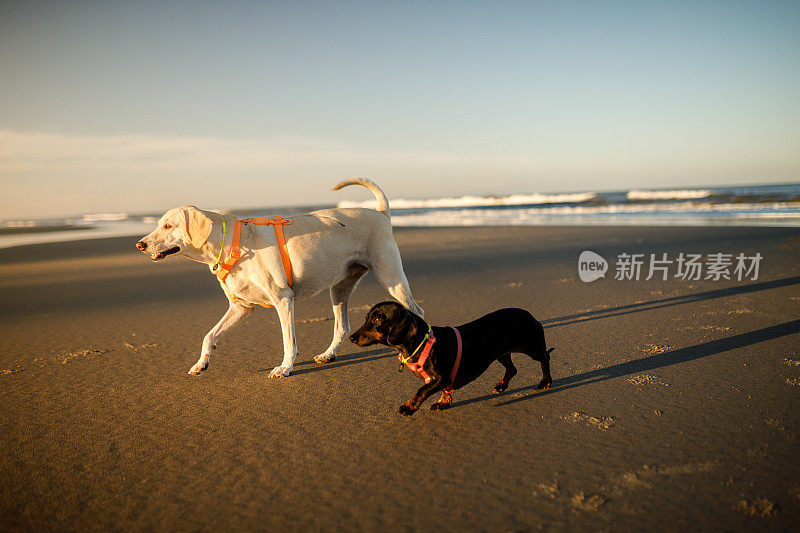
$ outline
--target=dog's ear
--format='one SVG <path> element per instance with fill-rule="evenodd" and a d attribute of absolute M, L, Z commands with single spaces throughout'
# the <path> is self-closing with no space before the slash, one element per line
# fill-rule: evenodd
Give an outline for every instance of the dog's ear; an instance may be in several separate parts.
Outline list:
<path fill-rule="evenodd" d="M 387 342 L 391 345 L 401 345 L 408 341 L 408 340 L 414 332 L 414 321 L 411 313 L 401 306 L 397 306 L 391 329 L 387 332 Z"/>
<path fill-rule="evenodd" d="M 184 207 L 184 211 L 186 218 L 186 231 L 192 246 L 197 249 L 201 248 L 208 238 L 211 232 L 213 224 L 211 219 L 199 209 L 192 206 Z"/>

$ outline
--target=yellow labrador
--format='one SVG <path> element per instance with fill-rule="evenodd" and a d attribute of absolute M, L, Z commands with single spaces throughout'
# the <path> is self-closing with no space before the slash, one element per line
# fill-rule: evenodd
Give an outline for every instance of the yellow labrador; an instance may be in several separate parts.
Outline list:
<path fill-rule="evenodd" d="M 241 257 L 233 266 L 226 280 L 220 284 L 229 302 L 229 309 L 204 338 L 200 358 L 188 373 L 197 375 L 208 367 L 210 351 L 215 348 L 219 339 L 235 325 L 253 312 L 255 305 L 270 305 L 276 308 L 281 323 L 284 354 L 282 363 L 271 371 L 270 377 L 284 377 L 291 373 L 297 350 L 294 323 L 294 299 L 314 296 L 325 289 L 329 290 L 335 322 L 333 339 L 328 349 L 313 359 L 320 363 L 333 361 L 340 346 L 350 331 L 347 309 L 350 294 L 367 271 L 372 270 L 379 282 L 404 306 L 419 316 L 424 312 L 413 299 L 392 231 L 388 201 L 382 190 L 372 181 L 364 178 L 351 178 L 338 183 L 334 190 L 356 184 L 368 188 L 377 198 L 377 210 L 362 208 L 325 209 L 291 217 L 291 225 L 282 226 L 293 271 L 293 283 L 289 286 L 273 226 L 247 224 L 241 227 Z M 213 273 L 223 252 L 231 246 L 231 234 L 237 220 L 234 216 L 187 206 L 169 210 L 161 218 L 156 229 L 137 243 L 137 248 L 157 261 L 174 254 L 180 254 L 195 261 L 208 264 Z"/>

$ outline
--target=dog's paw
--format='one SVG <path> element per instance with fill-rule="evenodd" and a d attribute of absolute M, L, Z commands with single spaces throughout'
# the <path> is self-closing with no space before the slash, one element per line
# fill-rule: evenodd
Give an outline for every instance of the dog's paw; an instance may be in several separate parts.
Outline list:
<path fill-rule="evenodd" d="M 451 406 L 450 402 L 436 402 L 438 403 L 434 403 L 431 407 L 430 410 L 434 411 L 438 411 L 447 409 Z"/>
<path fill-rule="evenodd" d="M 208 367 L 208 362 L 204 362 L 206 363 L 196 363 L 188 372 L 188 374 L 193 375 L 198 375 L 202 372 L 206 370 Z"/>
<path fill-rule="evenodd" d="M 334 355 L 329 355 L 321 354 L 314 357 L 314 361 L 317 363 L 322 364 L 334 362 L 336 360 L 336 356 Z"/>
<path fill-rule="evenodd" d="M 537 386 L 537 389 L 549 389 L 551 388 L 552 380 L 543 379 L 540 382 Z"/>
<path fill-rule="evenodd" d="M 401 405 L 398 412 L 405 416 L 409 416 L 413 415 L 416 410 L 411 408 L 404 404 L 402 405 Z"/>
<path fill-rule="evenodd" d="M 269 378 L 277 378 L 288 377 L 291 372 L 291 368 L 280 366 L 273 368 L 269 375 Z"/>
<path fill-rule="evenodd" d="M 508 386 L 508 382 L 501 381 L 497 383 L 497 384 L 493 389 L 493 393 L 495 394 L 499 394 L 506 390 Z"/>

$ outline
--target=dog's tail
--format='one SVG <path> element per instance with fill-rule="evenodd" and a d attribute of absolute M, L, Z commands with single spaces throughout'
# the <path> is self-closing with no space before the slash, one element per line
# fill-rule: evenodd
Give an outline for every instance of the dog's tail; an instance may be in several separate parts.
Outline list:
<path fill-rule="evenodd" d="M 391 218 L 391 217 L 388 199 L 379 186 L 367 178 L 353 177 L 344 180 L 337 184 L 332 190 L 339 190 L 344 187 L 351 185 L 360 185 L 366 187 L 374 194 L 377 201 L 377 206 L 376 210 Z"/>

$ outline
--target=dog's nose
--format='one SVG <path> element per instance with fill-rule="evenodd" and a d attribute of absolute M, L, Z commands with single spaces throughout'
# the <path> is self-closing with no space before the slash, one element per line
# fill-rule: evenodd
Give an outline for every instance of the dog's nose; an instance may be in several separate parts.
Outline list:
<path fill-rule="evenodd" d="M 143 241 L 140 241 L 136 243 L 136 247 L 141 251 L 145 251 L 147 247 L 147 243 Z"/>
<path fill-rule="evenodd" d="M 355 343 L 358 339 L 359 335 L 355 333 L 349 336 L 349 338 L 350 342 Z"/>

